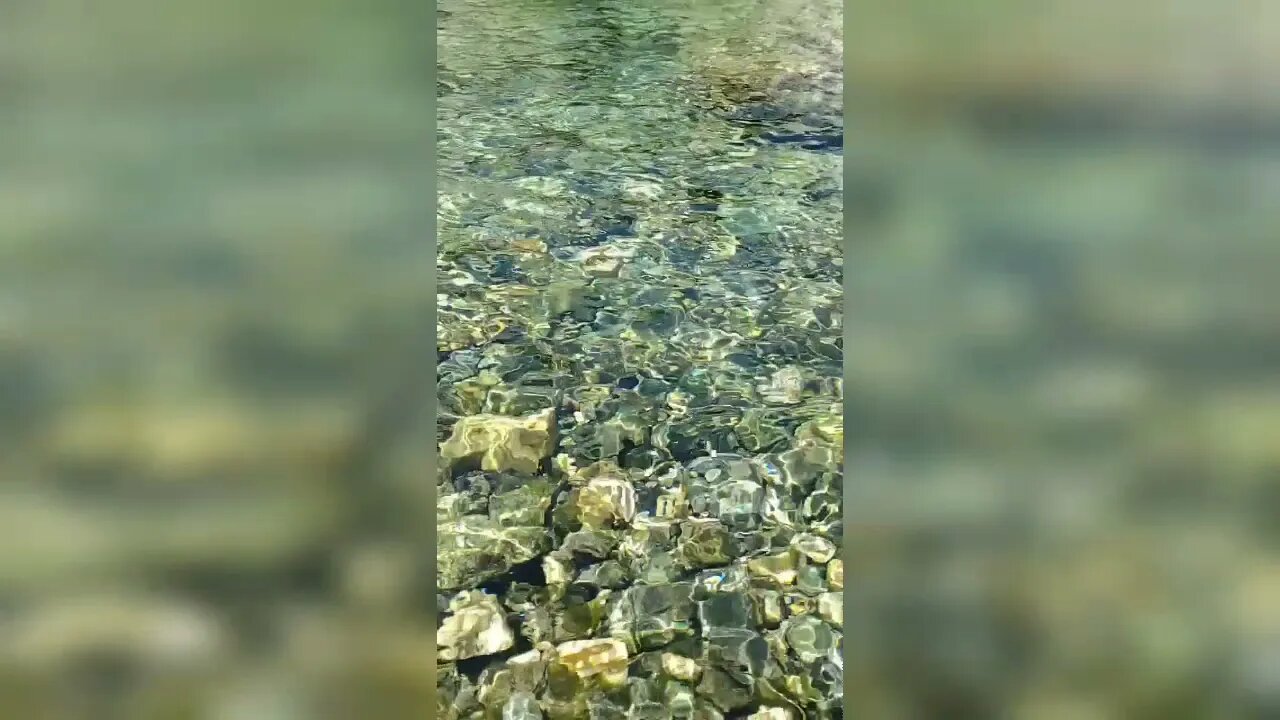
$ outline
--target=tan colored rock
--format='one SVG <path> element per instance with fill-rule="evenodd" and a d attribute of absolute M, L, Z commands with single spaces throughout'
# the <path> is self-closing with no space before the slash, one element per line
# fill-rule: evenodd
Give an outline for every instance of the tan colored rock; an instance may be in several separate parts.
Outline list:
<path fill-rule="evenodd" d="M 827 577 L 828 587 L 834 591 L 843 591 L 843 561 L 839 559 L 834 559 L 829 562 L 827 566 Z"/>
<path fill-rule="evenodd" d="M 800 616 L 813 614 L 816 609 L 816 603 L 815 599 L 798 592 L 791 592 L 783 595 L 783 602 L 786 612 L 790 616 Z"/>
<path fill-rule="evenodd" d="M 657 201 L 663 194 L 662 186 L 657 183 L 630 178 L 626 178 L 623 183 L 622 191 L 627 198 L 633 201 Z"/>
<path fill-rule="evenodd" d="M 485 414 L 462 417 L 454 426 L 452 435 L 440 447 L 441 458 L 450 466 L 467 462 L 479 462 L 481 469 L 488 471 L 511 471 L 536 473 L 544 459 L 551 457 L 556 445 L 556 415 L 553 407 L 522 417 L 513 417 Z"/>
<path fill-rule="evenodd" d="M 568 641 L 557 646 L 557 662 L 570 671 L 580 679 L 597 678 L 602 685 L 622 685 L 626 681 L 628 666 L 628 651 L 626 645 L 620 640 L 609 638 Z"/>
<path fill-rule="evenodd" d="M 801 402 L 804 398 L 807 375 L 801 368 L 793 366 L 787 366 L 776 371 L 767 383 L 761 383 L 758 389 L 764 401 L 773 404 L 780 404 L 793 405 Z"/>
<path fill-rule="evenodd" d="M 618 276 L 625 261 L 634 256 L 634 250 L 614 245 L 605 245 L 583 250 L 577 257 L 584 271 L 591 276 L 602 278 L 609 278 Z"/>
<path fill-rule="evenodd" d="M 591 479 L 588 484 L 579 491 L 578 504 L 579 516 L 584 525 L 591 527 L 605 527 L 616 521 L 627 525 L 634 519 L 636 511 L 636 496 L 634 488 L 627 479 L 619 477 L 599 477 Z"/>
<path fill-rule="evenodd" d="M 832 560 L 836 553 L 836 547 L 834 543 L 819 536 L 807 533 L 801 533 L 793 539 L 792 546 L 815 563 L 825 564 Z"/>
<path fill-rule="evenodd" d="M 547 585 L 551 587 L 568 585 L 573 580 L 574 574 L 572 563 L 566 558 L 560 557 L 554 554 L 543 556 L 542 565 Z"/>
<path fill-rule="evenodd" d="M 686 513 L 687 502 L 684 488 L 680 486 L 670 490 L 665 490 L 656 498 L 655 509 L 655 517 L 667 519 L 684 517 Z"/>
<path fill-rule="evenodd" d="M 791 710 L 783 707 L 771 706 L 761 706 L 756 712 L 749 716 L 749 720 L 794 720 L 795 717 Z"/>
<path fill-rule="evenodd" d="M 843 628 L 843 592 L 827 592 L 818 596 L 817 603 L 818 615 L 835 627 L 839 628 Z"/>
<path fill-rule="evenodd" d="M 506 621 L 506 616 L 496 597 L 479 591 L 460 594 L 449 606 L 456 613 L 445 619 L 436 636 L 439 660 L 452 661 L 493 654 L 509 649 L 514 643 L 514 635 Z"/>
<path fill-rule="evenodd" d="M 544 253 L 548 250 L 546 243 L 535 238 L 517 238 L 512 240 L 511 244 L 514 249 L 523 252 L 538 254 Z"/>
<path fill-rule="evenodd" d="M 695 660 L 675 653 L 662 653 L 661 660 L 663 671 L 668 675 L 675 679 L 691 683 L 697 680 L 701 673 L 701 668 Z"/>
<path fill-rule="evenodd" d="M 843 430 L 843 416 L 837 412 L 802 423 L 796 430 L 796 439 L 798 444 L 812 443 L 830 446 L 834 448 L 843 448 L 844 437 Z"/>
<path fill-rule="evenodd" d="M 784 585 L 793 584 L 796 578 L 796 566 L 795 559 L 792 553 L 788 551 L 784 551 L 751 559 L 747 563 L 748 572 L 753 576 L 771 578 Z"/>
<path fill-rule="evenodd" d="M 604 256 L 594 256 L 583 261 L 583 268 L 587 273 L 596 277 L 607 278 L 617 277 L 621 269 L 622 263 L 620 259 Z"/>

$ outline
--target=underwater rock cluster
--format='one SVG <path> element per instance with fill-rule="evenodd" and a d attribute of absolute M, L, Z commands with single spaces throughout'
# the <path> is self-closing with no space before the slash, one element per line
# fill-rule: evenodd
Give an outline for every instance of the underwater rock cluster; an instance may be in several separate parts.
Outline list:
<path fill-rule="evenodd" d="M 637 255 L 617 277 L 604 277 L 566 262 L 549 273 L 505 324 L 510 337 L 457 348 L 441 333 L 439 373 L 438 582 L 441 718 L 837 718 L 842 698 L 843 565 L 840 559 L 843 438 L 839 286 L 833 281 L 742 269 L 731 275 L 674 272 L 658 255 Z M 489 312 L 512 311 L 511 293 L 490 294 L 454 295 Z M 802 261 L 827 251 L 820 244 L 791 256 Z M 441 326 L 468 321 L 442 310 Z"/>
<path fill-rule="evenodd" d="M 564 452 L 547 462 L 547 477 L 511 471 L 473 470 L 451 477 L 439 498 L 443 621 L 437 637 L 441 676 L 441 718 L 716 718 L 751 708 L 759 718 L 834 717 L 842 699 L 843 566 L 837 555 L 841 539 L 835 454 L 818 440 L 809 440 L 799 450 L 825 449 L 833 463 L 801 467 L 770 454 L 751 456 L 729 453 L 701 456 L 685 463 L 669 459 L 653 469 L 622 468 L 610 458 L 580 468 Z"/>
<path fill-rule="evenodd" d="M 652 245 L 625 259 L 617 275 L 597 273 L 574 256 L 529 269 L 529 293 L 449 290 L 440 316 L 438 534 L 440 718 L 838 718 L 842 697 L 843 568 L 841 549 L 843 438 L 839 285 L 834 278 L 754 270 L 746 260 L 681 273 Z M 503 328 L 492 338 L 459 345 L 450 326 L 474 326 L 471 314 L 449 311 L 466 305 Z M 817 243 L 790 254 L 792 269 L 831 252 Z"/>

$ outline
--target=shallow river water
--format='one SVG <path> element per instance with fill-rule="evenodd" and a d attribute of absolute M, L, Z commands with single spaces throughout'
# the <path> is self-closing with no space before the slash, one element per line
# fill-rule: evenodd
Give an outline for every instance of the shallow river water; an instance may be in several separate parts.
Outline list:
<path fill-rule="evenodd" d="M 473 2 L 442 2 L 438 36 L 438 420 L 441 455 L 438 570 L 442 699 L 458 717 L 476 717 L 482 705 L 517 718 L 626 717 L 708 717 L 759 711 L 782 717 L 834 717 L 841 700 L 841 522 L 843 295 L 841 10 L 838 3 L 718 2 Z"/>

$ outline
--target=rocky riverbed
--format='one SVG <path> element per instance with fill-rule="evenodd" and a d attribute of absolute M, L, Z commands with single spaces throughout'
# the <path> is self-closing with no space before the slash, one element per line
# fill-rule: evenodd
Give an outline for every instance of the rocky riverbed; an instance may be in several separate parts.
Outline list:
<path fill-rule="evenodd" d="M 843 133 L 838 42 L 766 2 L 737 2 L 713 9 L 678 3 L 590 4 L 454 2 L 440 30 L 440 63 L 450 82 L 440 99 L 439 476 L 437 507 L 440 718 L 837 718 L 842 704 L 842 272 L 841 171 Z M 818 3 L 837 22 L 839 5 Z"/>

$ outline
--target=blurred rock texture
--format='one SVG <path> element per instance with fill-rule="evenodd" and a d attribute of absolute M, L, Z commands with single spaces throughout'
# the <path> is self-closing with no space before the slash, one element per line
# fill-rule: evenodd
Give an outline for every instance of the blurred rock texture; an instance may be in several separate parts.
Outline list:
<path fill-rule="evenodd" d="M 88 3 L 17 0 L 0 3 L 0 719 L 130 720 L 429 717 L 435 626 L 427 612 L 432 585 L 429 486 L 433 253 L 428 243 L 431 97 L 428 13 L 417 3 L 382 0 L 352 6 L 271 0 Z"/>
<path fill-rule="evenodd" d="M 1280 177 L 1280 86 L 1273 71 L 1280 42 L 1280 9 L 1265 3 L 1147 2 L 966 3 L 861 2 L 849 9 L 847 118 L 854 150 L 845 167 L 850 222 L 846 285 L 852 310 L 846 315 L 847 575 L 847 709 L 854 718 L 1247 718 L 1280 713 L 1276 528 L 1280 435 L 1280 328 L 1273 308 L 1280 256 L 1274 213 Z"/>

